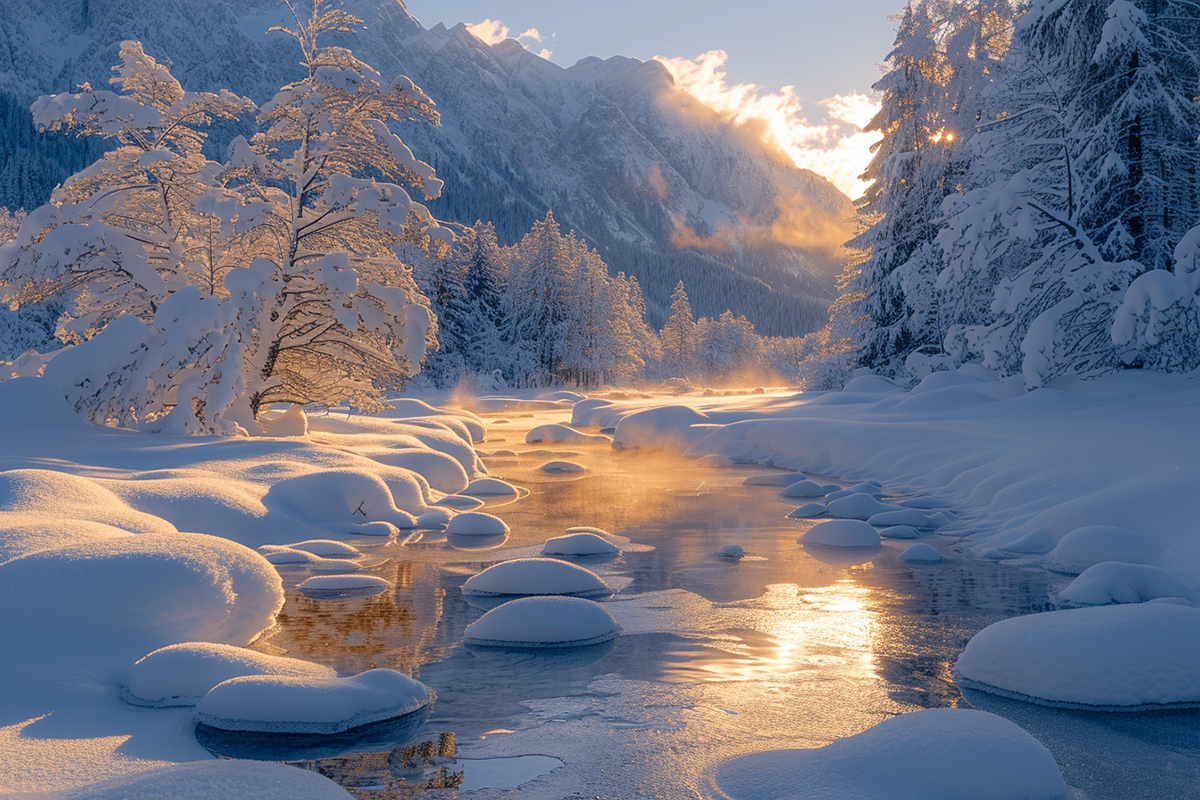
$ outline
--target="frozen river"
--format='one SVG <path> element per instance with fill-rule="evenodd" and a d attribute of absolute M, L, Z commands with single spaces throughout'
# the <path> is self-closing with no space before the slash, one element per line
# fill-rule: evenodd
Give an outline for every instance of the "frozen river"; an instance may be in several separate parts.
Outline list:
<path fill-rule="evenodd" d="M 394 753 L 385 733 L 344 753 L 302 753 L 361 797 L 442 796 L 553 798 L 713 797 L 712 766 L 735 754 L 786 747 L 816 747 L 863 730 L 892 715 L 926 707 L 969 706 L 1003 715 L 1024 727 L 1052 751 L 1068 783 L 1092 800 L 1169 800 L 1200 797 L 1200 711 L 1114 714 L 1042 708 L 956 687 L 949 668 L 974 632 L 1002 618 L 1048 609 L 1049 594 L 1066 581 L 1043 570 L 961 558 L 953 550 L 955 528 L 922 540 L 950 557 L 942 564 L 913 568 L 896 559 L 911 542 L 888 540 L 863 563 L 826 563 L 795 542 L 812 523 L 783 518 L 796 503 L 780 498 L 778 487 L 742 485 L 746 477 L 768 471 L 750 467 L 715 468 L 661 454 L 615 452 L 603 445 L 525 444 L 525 433 L 537 424 L 568 421 L 563 412 L 485 414 L 492 429 L 481 449 L 490 472 L 530 491 L 527 497 L 484 509 L 505 519 L 513 534 L 492 549 L 460 549 L 435 534 L 403 546 L 364 539 L 356 543 L 376 565 L 366 571 L 393 580 L 397 590 L 370 598 L 317 600 L 302 597 L 295 587 L 303 575 L 283 573 L 289 597 L 278 626 L 254 646 L 356 672 L 375 666 L 407 671 L 437 691 L 439 700 L 414 741 L 431 745 Z M 599 527 L 629 541 L 619 558 L 585 562 L 618 592 L 605 603 L 626 630 L 615 642 L 567 652 L 497 650 L 462 646 L 463 629 L 486 610 L 466 602 L 459 589 L 467 578 L 498 560 L 537 555 L 543 540 L 580 525 Z M 550 476 L 537 469 L 552 460 L 570 460 L 587 468 L 581 475 Z M 736 562 L 712 555 L 729 543 L 743 546 L 748 557 Z"/>

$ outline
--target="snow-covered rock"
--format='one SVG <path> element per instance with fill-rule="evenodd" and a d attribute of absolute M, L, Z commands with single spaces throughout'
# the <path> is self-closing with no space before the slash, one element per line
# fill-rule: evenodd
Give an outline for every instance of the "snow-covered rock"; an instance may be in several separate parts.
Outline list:
<path fill-rule="evenodd" d="M 444 506 L 451 509 L 462 511 L 468 511 L 479 508 L 485 505 L 484 501 L 477 498 L 460 495 L 448 495 L 436 501 L 434 505 Z"/>
<path fill-rule="evenodd" d="M 834 517 L 846 519 L 866 520 L 885 511 L 893 510 L 894 507 L 880 502 L 869 494 L 861 493 L 857 493 L 826 501 L 825 505 L 827 513 Z"/>
<path fill-rule="evenodd" d="M 790 484 L 781 492 L 781 496 L 785 498 L 803 498 L 824 496 L 826 493 L 822 486 L 810 480 L 805 479 Z"/>
<path fill-rule="evenodd" d="M 197 713 L 202 724 L 222 730 L 280 733 L 334 734 L 367 724 L 406 715 L 428 706 L 436 696 L 425 685 L 393 670 L 374 669 L 349 678 L 321 678 L 250 676 L 231 679 L 216 686 L 197 704 Z"/>
<path fill-rule="evenodd" d="M 940 563 L 946 560 L 944 556 L 934 548 L 927 544 L 920 543 L 912 545 L 903 551 L 897 558 L 900 562 L 908 564 L 927 564 Z"/>
<path fill-rule="evenodd" d="M 814 749 L 766 751 L 729 759 L 718 767 L 713 779 L 722 796 L 734 800 L 996 800 L 1064 800 L 1069 790 L 1051 753 L 1021 727 L 1001 717 L 978 710 L 943 708 L 917 711 L 894 716 L 860 733 Z"/>
<path fill-rule="evenodd" d="M 161 707 L 194 705 L 215 686 L 232 678 L 251 675 L 262 675 L 313 678 L 334 678 L 337 672 L 328 667 L 296 659 L 269 655 L 239 647 L 210 643 L 180 643 L 155 650 L 138 661 L 130 668 L 126 685 L 126 699 L 138 705 Z"/>
<path fill-rule="evenodd" d="M 303 551 L 325 558 L 358 558 L 362 553 L 356 548 L 343 542 L 325 539 L 309 540 L 286 545 L 289 549 Z"/>
<path fill-rule="evenodd" d="M 715 557 L 733 560 L 739 560 L 745 556 L 744 548 L 740 545 L 736 544 L 722 546 L 714 555 Z"/>
<path fill-rule="evenodd" d="M 1160 598 L 1181 598 L 1189 601 L 1193 599 L 1193 593 L 1178 577 L 1160 568 L 1147 565 L 1108 561 L 1096 564 L 1086 569 L 1058 594 L 1058 602 L 1062 604 L 1085 605 L 1102 605 L 1114 603 L 1139 603 Z"/>
<path fill-rule="evenodd" d="M 807 545 L 817 545 L 827 547 L 873 547 L 881 544 L 881 537 L 874 527 L 863 521 L 847 519 L 839 519 L 818 523 L 803 534 L 798 541 Z"/>
<path fill-rule="evenodd" d="M 605 436 L 585 433 L 565 425 L 555 424 L 548 424 L 533 428 L 527 433 L 525 441 L 529 443 L 547 442 L 552 443 L 587 444 L 609 444 L 611 440 Z"/>
<path fill-rule="evenodd" d="M 613 591 L 600 577 L 591 571 L 574 564 L 551 558 L 523 558 L 496 564 L 469 578 L 462 587 L 463 594 L 472 595 L 555 595 L 585 597 L 598 597 L 610 595 Z"/>
<path fill-rule="evenodd" d="M 310 473 L 285 480 L 273 485 L 262 502 L 270 508 L 278 508 L 312 523 L 324 523 L 339 532 L 348 533 L 364 523 L 379 521 L 387 522 L 399 528 L 413 528 L 416 522 L 413 515 L 396 507 L 391 491 L 380 477 L 365 470 L 342 469 Z"/>
<path fill-rule="evenodd" d="M 1151 538 L 1145 534 L 1125 528 L 1108 525 L 1092 525 L 1074 529 L 1062 537 L 1047 557 L 1047 565 L 1052 570 L 1069 574 L 1078 574 L 1095 564 L 1106 561 L 1119 561 L 1131 563 L 1149 563 L 1156 553 L 1156 548 Z"/>
<path fill-rule="evenodd" d="M 685 450 L 708 434 L 712 426 L 712 421 L 707 415 L 688 406 L 668 405 L 635 412 L 623 417 L 617 425 L 613 440 L 614 447 L 631 448 Z"/>
<path fill-rule="evenodd" d="M 547 474 L 577 474 L 585 472 L 586 468 L 582 465 L 571 461 L 551 461 L 545 463 L 538 467 L 538 471 Z"/>
<path fill-rule="evenodd" d="M 809 503 L 794 509 L 785 516 L 790 519 L 804 519 L 818 516 L 826 513 L 827 509 L 825 505 L 821 503 Z"/>
<path fill-rule="evenodd" d="M 583 598 L 538 596 L 522 598 L 508 602 L 489 611 L 465 629 L 465 641 L 474 645 L 509 647 L 548 648 L 591 645 L 608 641 L 620 634 L 620 626 L 601 604 Z"/>
<path fill-rule="evenodd" d="M 507 535 L 509 531 L 507 524 L 497 517 L 483 512 L 469 511 L 458 514 L 452 518 L 446 528 L 448 534 L 464 536 L 494 536 Z"/>
<path fill-rule="evenodd" d="M 543 546 L 542 555 L 547 556 L 561 556 L 574 557 L 604 555 L 616 555 L 621 549 L 597 533 L 584 531 L 547 539 Z"/>
<path fill-rule="evenodd" d="M 369 575 L 329 575 L 309 577 L 299 585 L 299 589 L 305 596 L 318 599 L 348 596 L 368 596 L 382 593 L 394 587 L 391 582 L 381 577 Z"/>
<path fill-rule="evenodd" d="M 872 515 L 867 519 L 868 523 L 877 526 L 895 526 L 900 525 L 907 526 L 917 529 L 928 529 L 938 527 L 936 523 L 926 514 L 919 510 L 913 509 L 903 509 L 882 512 Z"/>
<path fill-rule="evenodd" d="M 465 496 L 478 497 L 512 496 L 519 493 L 518 488 L 498 478 L 480 478 L 473 481 L 458 494 Z"/>
<path fill-rule="evenodd" d="M 1163 602 L 1092 607 L 1040 613 L 1005 619 L 982 630 L 970 640 L 954 667 L 962 685 L 1045 705 L 1122 710 L 1200 704 L 1200 609 Z"/>
<path fill-rule="evenodd" d="M 897 526 L 882 527 L 878 529 L 881 537 L 893 539 L 914 539 L 920 537 L 920 532 L 910 526 L 897 525 Z"/>

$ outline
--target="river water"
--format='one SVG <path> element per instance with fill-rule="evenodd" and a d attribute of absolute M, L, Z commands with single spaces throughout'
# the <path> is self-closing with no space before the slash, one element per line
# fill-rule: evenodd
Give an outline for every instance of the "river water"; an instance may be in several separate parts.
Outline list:
<path fill-rule="evenodd" d="M 950 557 L 940 565 L 910 568 L 895 559 L 911 542 L 888 541 L 863 564 L 843 563 L 795 543 L 811 523 L 783 518 L 795 504 L 779 497 L 779 488 L 742 485 L 745 477 L 770 471 L 753 467 L 712 468 L 661 453 L 618 452 L 601 445 L 525 444 L 525 432 L 537 424 L 567 421 L 564 412 L 487 414 L 490 439 L 479 447 L 491 472 L 529 490 L 528 496 L 484 509 L 503 518 L 513 531 L 506 543 L 489 549 L 459 549 L 436 534 L 403 545 L 366 539 L 355 542 L 370 558 L 368 572 L 393 580 L 395 591 L 369 598 L 322 600 L 305 598 L 294 588 L 305 575 L 283 573 L 288 598 L 278 626 L 254 646 L 328 664 L 345 673 L 390 666 L 417 677 L 439 693 L 431 715 L 405 752 L 385 736 L 334 749 L 297 752 L 291 760 L 332 776 L 359 797 L 659 798 L 712 797 L 710 771 L 722 758 L 765 749 L 820 746 L 865 729 L 892 715 L 927 707 L 973 706 L 1009 717 L 1051 749 L 1070 784 L 1092 800 L 1170 800 L 1200 797 L 1200 711 L 1116 714 L 1048 709 L 957 688 L 949 668 L 974 632 L 1002 618 L 1049 609 L 1048 597 L 1064 580 L 1040 569 L 967 559 L 954 552 L 956 528 L 922 539 Z M 629 541 L 617 559 L 587 563 L 618 592 L 605 603 L 626 630 L 614 643 L 564 652 L 495 650 L 462 646 L 463 629 L 485 611 L 465 601 L 459 588 L 469 576 L 497 561 L 537 554 L 544 540 L 579 525 L 600 527 Z M 549 476 L 536 469 L 551 460 L 569 460 L 587 467 L 583 475 Z M 712 555 L 726 544 L 740 544 L 748 556 L 735 562 Z"/>

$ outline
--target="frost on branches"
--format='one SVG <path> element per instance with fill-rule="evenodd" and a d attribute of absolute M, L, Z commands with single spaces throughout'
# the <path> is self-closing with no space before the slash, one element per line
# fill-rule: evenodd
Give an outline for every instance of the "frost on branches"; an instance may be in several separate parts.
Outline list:
<path fill-rule="evenodd" d="M 378 411 L 385 391 L 400 387 L 417 371 L 436 330 L 429 304 L 395 253 L 404 241 L 444 250 L 454 239 L 404 187 L 416 187 L 429 199 L 440 194 L 441 182 L 387 126 L 397 120 L 439 121 L 431 100 L 403 75 L 389 83 L 343 48 L 320 46 L 323 33 L 352 30 L 359 20 L 318 0 L 310 16 L 285 31 L 299 42 L 308 76 L 283 88 L 257 113 L 258 134 L 232 142 L 223 164 L 201 156 L 206 123 L 254 110 L 251 101 L 228 94 L 191 94 L 134 42 L 123 43 L 114 81 L 120 92 L 91 90 L 39 99 L 33 109 L 39 126 L 116 139 L 119 148 L 71 179 L 48 204 L 30 213 L 14 240 L 0 248 L 5 301 L 17 306 L 60 303 L 58 337 L 78 346 L 54 359 L 45 376 L 58 382 L 75 406 L 94 420 L 130 426 L 160 425 L 196 432 L 254 431 L 259 410 L 273 402 L 348 404 Z"/>

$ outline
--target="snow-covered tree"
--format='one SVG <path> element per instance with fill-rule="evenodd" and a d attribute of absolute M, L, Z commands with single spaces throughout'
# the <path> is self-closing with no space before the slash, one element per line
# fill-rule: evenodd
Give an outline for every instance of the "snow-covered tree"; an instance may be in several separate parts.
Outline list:
<path fill-rule="evenodd" d="M 672 293 L 671 312 L 661 332 L 663 367 L 668 377 L 682 377 L 696 373 L 696 352 L 699 344 L 697 325 L 683 281 L 680 280 Z"/>
<path fill-rule="evenodd" d="M 517 245 L 515 255 L 510 262 L 507 313 L 509 320 L 509 341 L 513 348 L 515 378 L 528 385 L 546 385 L 554 380 L 565 354 L 569 296 L 573 283 L 574 269 L 577 258 L 576 245 L 562 235 L 552 212 L 548 211 L 545 217 L 534 224 L 531 230 Z"/>

